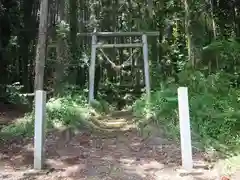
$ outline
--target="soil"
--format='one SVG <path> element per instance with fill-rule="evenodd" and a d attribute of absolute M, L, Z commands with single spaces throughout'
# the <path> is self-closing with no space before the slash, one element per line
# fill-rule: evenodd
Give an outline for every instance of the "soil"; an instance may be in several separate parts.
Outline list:
<path fill-rule="evenodd" d="M 80 132 L 69 138 L 66 137 L 63 133 L 56 130 L 49 133 L 46 138 L 46 166 L 44 170 L 40 171 L 33 170 L 33 139 L 17 139 L 0 146 L 0 179 L 9 180 L 176 180 L 180 179 L 187 180 L 219 180 L 221 175 L 215 168 L 211 168 L 210 162 L 205 162 L 206 158 L 202 152 L 194 152 L 194 161 L 195 167 L 193 171 L 188 173 L 181 170 L 181 154 L 179 144 L 171 140 L 166 139 L 162 135 L 143 138 L 139 133 L 133 122 L 134 117 L 131 114 L 121 113 L 107 116 L 101 118 L 104 123 L 109 126 L 108 129 L 112 129 L 112 133 L 94 133 Z M 10 121 L 12 117 L 8 117 L 4 114 L 5 120 Z"/>
<path fill-rule="evenodd" d="M 1 126 L 9 124 L 16 119 L 22 117 L 24 115 L 24 111 L 21 109 L 11 104 L 5 104 L 0 102 L 0 128 L 1 130 Z"/>

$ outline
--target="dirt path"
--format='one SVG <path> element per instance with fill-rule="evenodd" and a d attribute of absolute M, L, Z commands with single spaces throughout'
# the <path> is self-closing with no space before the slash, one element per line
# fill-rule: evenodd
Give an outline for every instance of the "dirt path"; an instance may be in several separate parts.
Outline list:
<path fill-rule="evenodd" d="M 187 180 L 211 180 L 218 179 L 217 174 L 214 170 L 207 170 L 206 163 L 202 161 L 204 159 L 201 153 L 194 153 L 194 158 L 195 164 L 204 165 L 195 169 L 190 175 L 179 171 L 181 159 L 179 145 L 171 141 L 166 140 L 161 137 L 152 137 L 146 140 L 141 137 L 135 128 L 134 124 L 130 123 L 133 117 L 130 115 L 121 116 L 117 115 L 102 118 L 106 128 L 114 130 L 121 129 L 110 133 L 100 134 L 79 133 L 67 141 L 63 134 L 58 132 L 53 132 L 48 135 L 46 143 L 46 159 L 47 165 L 46 170 L 39 172 L 31 170 L 33 162 L 33 140 L 29 140 L 12 142 L 7 145 L 1 146 L 0 151 L 0 179 L 13 180 L 70 180 L 176 180 L 180 179 Z"/>

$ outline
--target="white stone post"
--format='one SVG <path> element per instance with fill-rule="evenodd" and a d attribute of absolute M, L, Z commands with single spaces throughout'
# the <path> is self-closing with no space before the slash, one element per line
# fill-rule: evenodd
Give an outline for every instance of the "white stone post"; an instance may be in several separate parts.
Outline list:
<path fill-rule="evenodd" d="M 34 169 L 40 170 L 43 168 L 44 162 L 44 149 L 45 133 L 45 129 L 46 105 L 46 92 L 42 90 L 37 90 L 35 93 L 35 122 L 34 141 Z"/>
<path fill-rule="evenodd" d="M 91 53 L 91 57 L 89 71 L 89 103 L 94 100 L 94 90 L 95 92 L 94 87 L 95 71 L 96 55 L 96 47 L 97 37 L 96 35 L 92 35 L 92 42 Z"/>
<path fill-rule="evenodd" d="M 150 99 L 150 94 L 151 90 L 150 85 L 150 80 L 149 69 L 148 54 L 148 45 L 147 38 L 146 34 L 144 34 L 142 35 L 143 49 L 143 53 L 144 67 L 144 71 L 145 83 L 147 98 L 148 102 Z"/>
<path fill-rule="evenodd" d="M 192 170 L 193 166 L 192 154 L 191 135 L 190 125 L 189 108 L 188 95 L 188 91 L 187 87 L 179 87 L 178 90 L 178 101 L 180 128 L 181 147 L 182 161 L 182 165 L 185 170 L 190 171 Z"/>

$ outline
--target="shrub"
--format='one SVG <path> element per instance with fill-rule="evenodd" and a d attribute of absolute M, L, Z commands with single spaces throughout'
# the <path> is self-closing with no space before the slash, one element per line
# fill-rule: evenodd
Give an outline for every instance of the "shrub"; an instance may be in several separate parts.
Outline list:
<path fill-rule="evenodd" d="M 240 91 L 237 89 L 232 87 L 227 73 L 220 72 L 206 77 L 200 72 L 183 72 L 179 74 L 180 81 L 177 85 L 172 83 L 168 84 L 162 89 L 152 93 L 150 104 L 146 104 L 144 98 L 142 98 L 134 103 L 134 110 L 135 114 L 142 117 L 150 114 L 155 118 L 155 122 L 162 124 L 170 131 L 172 136 L 179 136 L 178 118 L 177 95 L 177 86 L 187 86 L 189 90 L 189 97 L 190 109 L 191 125 L 194 138 L 196 138 L 206 145 L 210 144 L 220 149 L 219 144 L 225 144 L 229 148 L 237 147 L 240 143 L 238 133 L 240 129 L 240 113 L 239 109 L 240 105 Z"/>
<path fill-rule="evenodd" d="M 47 117 L 46 121 L 47 123 L 47 129 L 57 128 L 64 127 L 69 127 L 73 129 L 83 129 L 90 128 L 91 124 L 88 120 L 90 119 L 92 114 L 96 113 L 96 111 L 100 111 L 104 109 L 102 108 L 95 110 L 88 105 L 87 98 L 81 93 L 77 93 L 76 92 L 72 93 L 66 94 L 60 97 L 56 97 L 49 99 L 46 105 Z M 22 118 L 7 126 L 3 127 L 0 131 L 1 138 L 5 140 L 9 138 L 20 136 L 33 136 L 34 130 L 34 110 L 32 113 L 26 114 L 26 117 Z"/>

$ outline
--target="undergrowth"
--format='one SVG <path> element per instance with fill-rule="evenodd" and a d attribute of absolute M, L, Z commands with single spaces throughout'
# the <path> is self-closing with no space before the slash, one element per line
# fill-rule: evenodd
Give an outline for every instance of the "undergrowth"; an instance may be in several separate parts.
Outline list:
<path fill-rule="evenodd" d="M 46 104 L 46 124 L 47 130 L 55 129 L 59 129 L 64 127 L 81 130 L 82 129 L 86 129 L 91 128 L 90 118 L 94 115 L 104 113 L 108 111 L 108 104 L 103 101 L 96 101 L 90 106 L 86 97 L 84 93 L 81 93 L 73 91 L 69 92 L 63 95 L 58 97 L 54 97 L 48 100 Z M 27 113 L 23 118 L 17 120 L 13 123 L 0 129 L 1 140 L 6 140 L 15 137 L 29 137 L 33 136 L 34 132 L 34 108 L 31 113 Z"/>
<path fill-rule="evenodd" d="M 188 87 L 189 95 L 190 113 L 193 142 L 197 142 L 197 147 L 213 148 L 223 152 L 237 150 L 240 146 L 240 139 L 239 135 L 240 129 L 240 90 L 233 87 L 228 74 L 226 73 L 220 72 L 207 76 L 202 73 L 197 71 L 198 72 L 183 72 L 178 75 L 180 80 L 178 84 L 172 83 L 167 84 L 159 90 L 152 93 L 151 100 L 147 105 L 144 96 L 135 102 L 134 107 L 134 112 L 136 116 L 143 117 L 152 117 L 155 123 L 165 127 L 167 134 L 179 140 L 178 104 L 177 97 L 177 88 L 180 86 L 184 86 Z"/>

